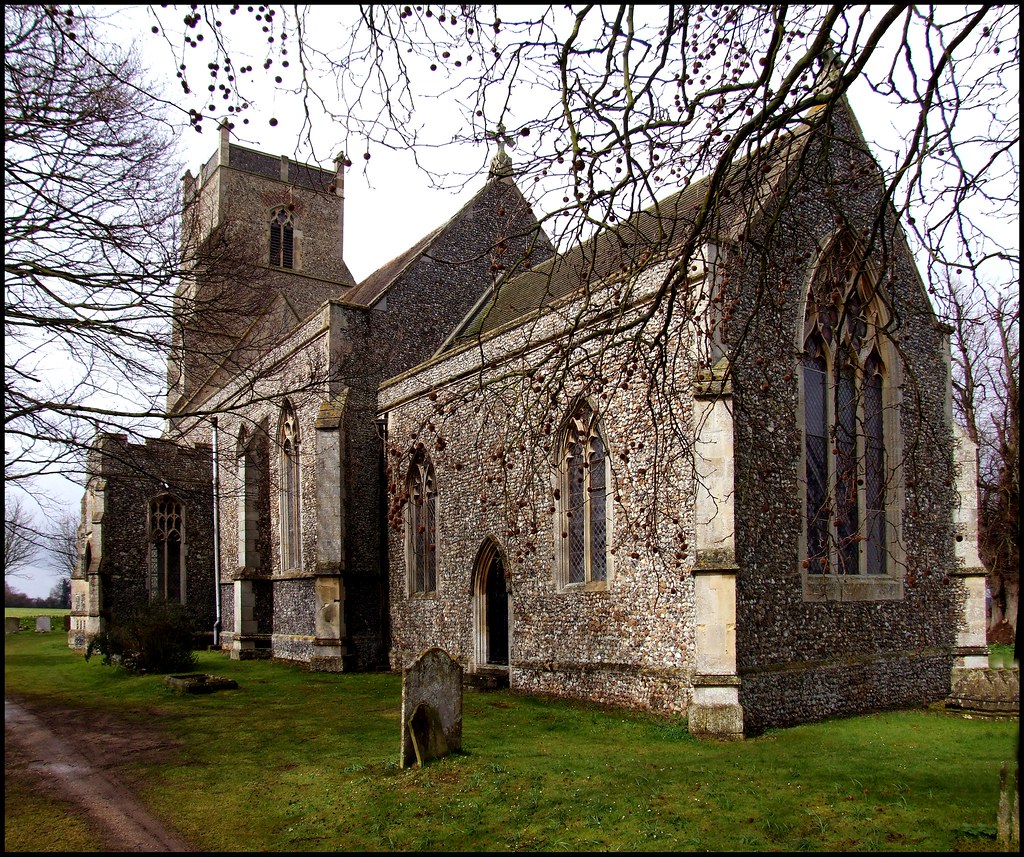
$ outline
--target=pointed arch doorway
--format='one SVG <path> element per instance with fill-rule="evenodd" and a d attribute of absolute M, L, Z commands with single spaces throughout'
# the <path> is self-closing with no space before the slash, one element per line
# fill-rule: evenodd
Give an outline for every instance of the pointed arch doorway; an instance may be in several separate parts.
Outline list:
<path fill-rule="evenodd" d="M 508 672 L 510 641 L 509 624 L 509 595 L 506 580 L 504 563 L 498 544 L 489 536 L 480 547 L 474 566 L 472 599 L 473 603 L 475 668 L 477 672 Z"/>

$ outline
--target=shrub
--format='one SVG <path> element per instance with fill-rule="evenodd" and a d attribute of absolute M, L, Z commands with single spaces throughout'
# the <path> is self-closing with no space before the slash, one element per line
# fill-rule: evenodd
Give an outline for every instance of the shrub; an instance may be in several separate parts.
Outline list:
<path fill-rule="evenodd" d="M 193 621 L 185 608 L 177 604 L 161 602 L 143 606 L 92 639 L 89 644 L 85 656 L 87 661 L 94 653 L 102 654 L 102 664 L 119 666 L 133 673 L 166 673 L 193 670 L 196 663 L 196 656 L 193 650 Z"/>

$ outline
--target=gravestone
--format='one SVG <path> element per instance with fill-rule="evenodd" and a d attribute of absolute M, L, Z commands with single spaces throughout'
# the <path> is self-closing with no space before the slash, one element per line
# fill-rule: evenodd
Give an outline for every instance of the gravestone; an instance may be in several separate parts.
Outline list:
<path fill-rule="evenodd" d="M 20 629 L 20 617 L 5 617 L 5 633 L 17 633 Z"/>
<path fill-rule="evenodd" d="M 462 749 L 462 703 L 463 669 L 448 653 L 439 648 L 431 648 L 421 653 L 403 672 L 400 764 L 402 768 L 421 766 L 428 761 Z"/>
<path fill-rule="evenodd" d="M 35 628 L 36 632 L 51 632 L 51 618 L 48 616 L 37 616 Z"/>

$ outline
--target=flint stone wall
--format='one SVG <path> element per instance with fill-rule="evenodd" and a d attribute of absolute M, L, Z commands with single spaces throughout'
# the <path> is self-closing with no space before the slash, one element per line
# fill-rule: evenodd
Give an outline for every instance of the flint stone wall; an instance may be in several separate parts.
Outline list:
<path fill-rule="evenodd" d="M 178 498 L 184 507 L 185 604 L 200 632 L 212 631 L 215 611 L 212 539 L 212 511 L 213 501 L 211 448 L 202 442 L 190 447 L 153 439 L 144 444 L 129 443 L 125 435 L 101 435 L 88 456 L 89 480 L 83 505 L 81 553 L 73 584 L 83 596 L 86 605 L 72 610 L 72 620 L 86 620 L 99 629 L 99 621 L 114 622 L 150 601 L 151 551 L 148 517 L 151 500 L 166 493 Z M 69 634 L 69 647 L 81 648 L 90 634 L 76 626 Z M 84 568 L 87 548 L 91 566 Z M 95 494 L 102 494 L 102 505 L 95 502 Z"/>
<path fill-rule="evenodd" d="M 888 330 L 904 363 L 887 367 L 887 381 L 900 401 L 898 448 L 887 448 L 887 473 L 897 502 L 895 550 L 888 559 L 902 594 L 890 600 L 812 601 L 803 596 L 806 573 L 799 553 L 803 511 L 800 491 L 801 427 L 797 421 L 805 294 L 811 274 L 807 267 L 842 223 L 856 235 L 869 223 L 877 192 L 872 181 L 875 168 L 850 140 L 857 139 L 851 121 L 839 114 L 840 127 L 827 154 L 812 146 L 794 177 L 795 192 L 786 210 L 767 212 L 790 242 L 785 253 L 770 254 L 764 266 L 754 269 L 741 263 L 748 250 L 741 241 L 723 257 L 734 299 L 735 331 L 743 331 L 745 344 L 733 366 L 736 465 L 737 577 L 737 646 L 742 706 L 752 731 L 838 714 L 935 702 L 947 696 L 964 588 L 953 574 L 956 567 L 953 513 L 956 503 L 944 330 L 938 324 L 901 233 L 891 222 L 879 242 L 892 250 L 887 259 L 872 257 L 893 321 Z M 749 239 L 755 246 L 762 237 L 754 229 Z"/>
<path fill-rule="evenodd" d="M 555 406 L 548 409 L 542 380 L 556 371 L 549 341 L 585 311 L 579 303 L 451 354 L 382 387 L 381 407 L 389 416 L 390 563 L 393 669 L 427 646 L 441 646 L 471 672 L 478 668 L 473 595 L 474 561 L 485 538 L 492 537 L 500 546 L 511 592 L 509 681 L 513 689 L 662 711 L 686 711 L 694 661 L 694 596 L 692 576 L 693 504 L 689 447 L 659 429 L 673 422 L 688 427 L 692 417 L 689 378 L 694 377 L 685 331 L 677 327 L 668 336 L 680 371 L 671 395 L 651 400 L 627 349 L 593 346 L 592 357 L 564 376 L 565 386 Z M 602 434 L 611 463 L 612 551 L 607 585 L 559 587 L 554 573 L 563 551 L 563 530 L 555 498 L 560 423 L 580 396 L 586 396 L 600 415 Z M 402 520 L 409 453 L 420 444 L 432 456 L 437 488 L 437 592 L 410 595 Z M 653 287 L 664 271 L 649 271 L 640 289 Z M 592 294 L 592 306 L 611 306 L 610 295 Z M 660 514 L 652 523 L 642 512 L 656 507 Z"/>

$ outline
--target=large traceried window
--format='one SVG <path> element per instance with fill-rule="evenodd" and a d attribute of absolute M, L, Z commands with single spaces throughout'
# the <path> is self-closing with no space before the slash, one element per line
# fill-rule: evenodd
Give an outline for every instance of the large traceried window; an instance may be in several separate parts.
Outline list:
<path fill-rule="evenodd" d="M 150 578 L 150 600 L 185 603 L 184 512 L 182 502 L 167 493 L 152 499 L 149 510 L 151 551 Z"/>
<path fill-rule="evenodd" d="M 434 469 L 429 457 L 421 452 L 414 458 L 409 474 L 406 536 L 407 550 L 407 565 L 409 572 L 410 593 L 431 593 L 436 591 L 436 526 L 437 502 Z"/>
<path fill-rule="evenodd" d="M 883 356 L 887 349 L 881 333 L 887 314 L 868 277 L 855 265 L 856 257 L 850 244 L 838 241 L 817 269 L 806 303 L 802 363 L 805 502 L 805 568 L 809 575 L 892 575 L 890 507 L 892 490 L 888 457 L 894 445 L 895 421 L 887 412 L 887 401 L 891 400 L 891 369 Z"/>
<path fill-rule="evenodd" d="M 606 447 L 599 430 L 597 416 L 588 403 L 582 402 L 575 410 L 567 424 L 562 451 L 561 490 L 562 552 L 558 582 L 562 587 L 577 584 L 605 585 L 608 577 L 609 520 L 608 495 L 609 473 Z"/>
<path fill-rule="evenodd" d="M 285 208 L 278 208 L 272 212 L 270 222 L 269 247 L 269 264 L 274 267 L 293 269 L 295 265 L 294 240 L 294 218 L 291 212 Z"/>
<path fill-rule="evenodd" d="M 280 525 L 282 566 L 284 570 L 297 569 L 302 567 L 301 548 L 301 497 L 300 474 L 300 443 L 298 423 L 294 409 L 286 401 L 282 415 L 279 440 L 281 452 L 280 481 Z"/>

